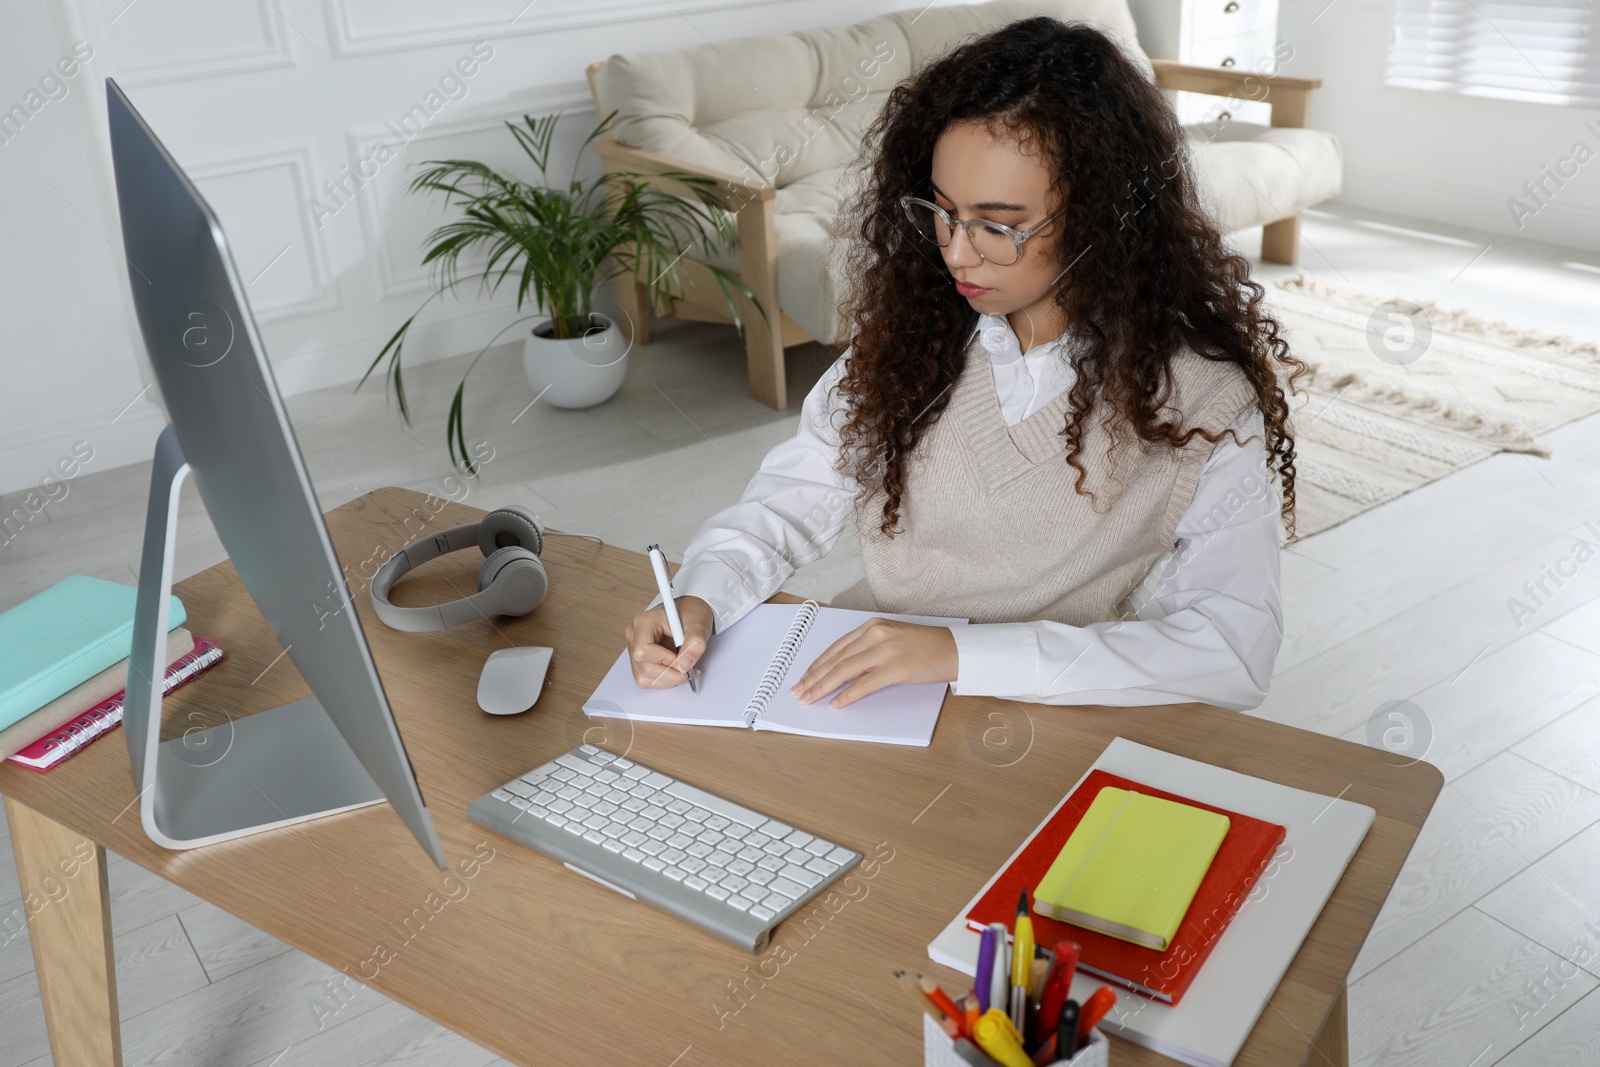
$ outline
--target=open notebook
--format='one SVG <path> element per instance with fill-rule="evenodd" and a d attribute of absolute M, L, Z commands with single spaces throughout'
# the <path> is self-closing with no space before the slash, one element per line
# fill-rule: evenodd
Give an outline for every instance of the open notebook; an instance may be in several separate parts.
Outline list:
<path fill-rule="evenodd" d="M 635 682 L 625 648 L 582 709 L 590 715 L 672 723 L 749 727 L 831 738 L 924 746 L 929 745 L 948 683 L 905 683 L 886 687 L 838 709 L 830 709 L 823 697 L 806 707 L 788 689 L 813 660 L 839 638 L 874 617 L 933 625 L 966 624 L 966 619 L 867 612 L 825 607 L 809 600 L 800 605 L 762 604 L 726 631 L 713 636 L 697 665 L 699 693 L 692 692 L 686 684 L 663 690 L 640 688 Z"/>

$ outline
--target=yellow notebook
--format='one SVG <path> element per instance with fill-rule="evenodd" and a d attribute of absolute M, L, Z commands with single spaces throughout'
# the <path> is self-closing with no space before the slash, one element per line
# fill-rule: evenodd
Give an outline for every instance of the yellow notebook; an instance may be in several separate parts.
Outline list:
<path fill-rule="evenodd" d="M 1192 806 L 1109 786 L 1101 790 L 1034 892 L 1034 910 L 1041 914 L 1165 952 L 1230 826 L 1228 817 Z"/>

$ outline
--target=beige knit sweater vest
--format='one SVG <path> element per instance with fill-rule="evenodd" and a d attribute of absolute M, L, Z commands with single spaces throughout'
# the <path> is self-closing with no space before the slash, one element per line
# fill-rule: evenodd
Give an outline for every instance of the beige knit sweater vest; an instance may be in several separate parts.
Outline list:
<path fill-rule="evenodd" d="M 866 579 L 834 603 L 868 610 L 960 616 L 977 623 L 1048 620 L 1080 625 L 1128 617 L 1125 599 L 1159 556 L 1173 548 L 1175 528 L 1188 507 L 1213 444 L 1196 435 L 1184 449 L 1138 440 L 1128 431 L 1110 459 L 1103 414 L 1086 426 L 1080 457 L 1094 499 L 1074 491 L 1075 470 L 1065 462 L 1065 440 L 1059 436 L 1070 408 L 1069 389 L 1016 426 L 1005 424 L 986 351 L 974 341 L 943 415 L 926 431 L 908 460 L 898 533 L 891 538 L 881 534 L 882 496 L 878 492 L 856 510 Z M 1173 391 L 1166 404 L 1181 413 L 1181 425 L 1222 431 L 1255 399 L 1253 389 L 1237 365 L 1209 361 L 1186 349 L 1173 358 Z"/>

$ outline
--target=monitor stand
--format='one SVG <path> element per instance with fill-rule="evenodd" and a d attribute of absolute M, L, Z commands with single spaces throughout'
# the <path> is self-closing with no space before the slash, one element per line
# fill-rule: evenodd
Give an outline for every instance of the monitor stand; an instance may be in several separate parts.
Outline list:
<path fill-rule="evenodd" d="M 125 698 L 124 727 L 145 829 L 154 842 L 170 849 L 192 848 L 385 801 L 384 795 L 364 769 L 315 696 L 243 716 L 160 742 L 165 663 L 163 638 L 167 634 L 180 487 L 191 471 L 171 425 L 162 430 L 155 447 Z"/>

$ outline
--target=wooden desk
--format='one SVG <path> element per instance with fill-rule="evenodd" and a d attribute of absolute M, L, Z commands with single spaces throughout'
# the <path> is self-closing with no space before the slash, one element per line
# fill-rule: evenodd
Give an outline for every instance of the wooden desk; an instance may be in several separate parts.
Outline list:
<path fill-rule="evenodd" d="M 479 518 L 481 511 L 388 487 L 329 512 L 327 523 L 452 872 L 437 871 L 386 804 L 183 853 L 155 847 L 141 830 L 123 732 L 117 731 L 50 775 L 0 767 L 23 892 L 51 898 L 31 919 L 32 940 L 57 1064 L 120 1064 L 104 853 L 106 847 L 511 1060 L 525 1064 L 921 1064 L 920 1018 L 890 976 L 899 967 L 956 979 L 927 960 L 926 945 L 1117 734 L 1215 764 L 1375 807 L 1373 827 L 1235 1063 L 1244 1067 L 1345 1063 L 1345 977 L 1443 782 L 1427 763 L 1400 769 L 1359 745 L 1200 705 L 1123 709 L 1031 706 L 980 698 L 949 698 L 929 749 L 830 741 L 767 732 L 589 721 L 578 708 L 618 653 L 624 624 L 655 592 L 642 554 L 574 539 L 554 539 L 542 555 L 553 579 L 549 599 L 531 616 L 430 634 L 398 633 L 373 618 L 363 578 L 428 522 L 437 529 Z M 870 860 L 809 923 L 784 922 L 763 957 L 751 957 L 465 820 L 470 800 L 586 738 L 863 851 Z M 226 561 L 177 585 L 194 631 L 219 639 L 227 658 L 167 701 L 166 737 L 309 695 Z M 558 649 L 539 706 L 519 717 L 489 717 L 475 708 L 475 678 L 488 652 L 509 645 L 550 645 Z M 477 553 L 458 553 L 422 567 L 395 598 L 405 604 L 435 601 L 474 589 Z M 1172 1062 L 1137 1046 L 1114 1040 L 1117 1067 Z"/>

